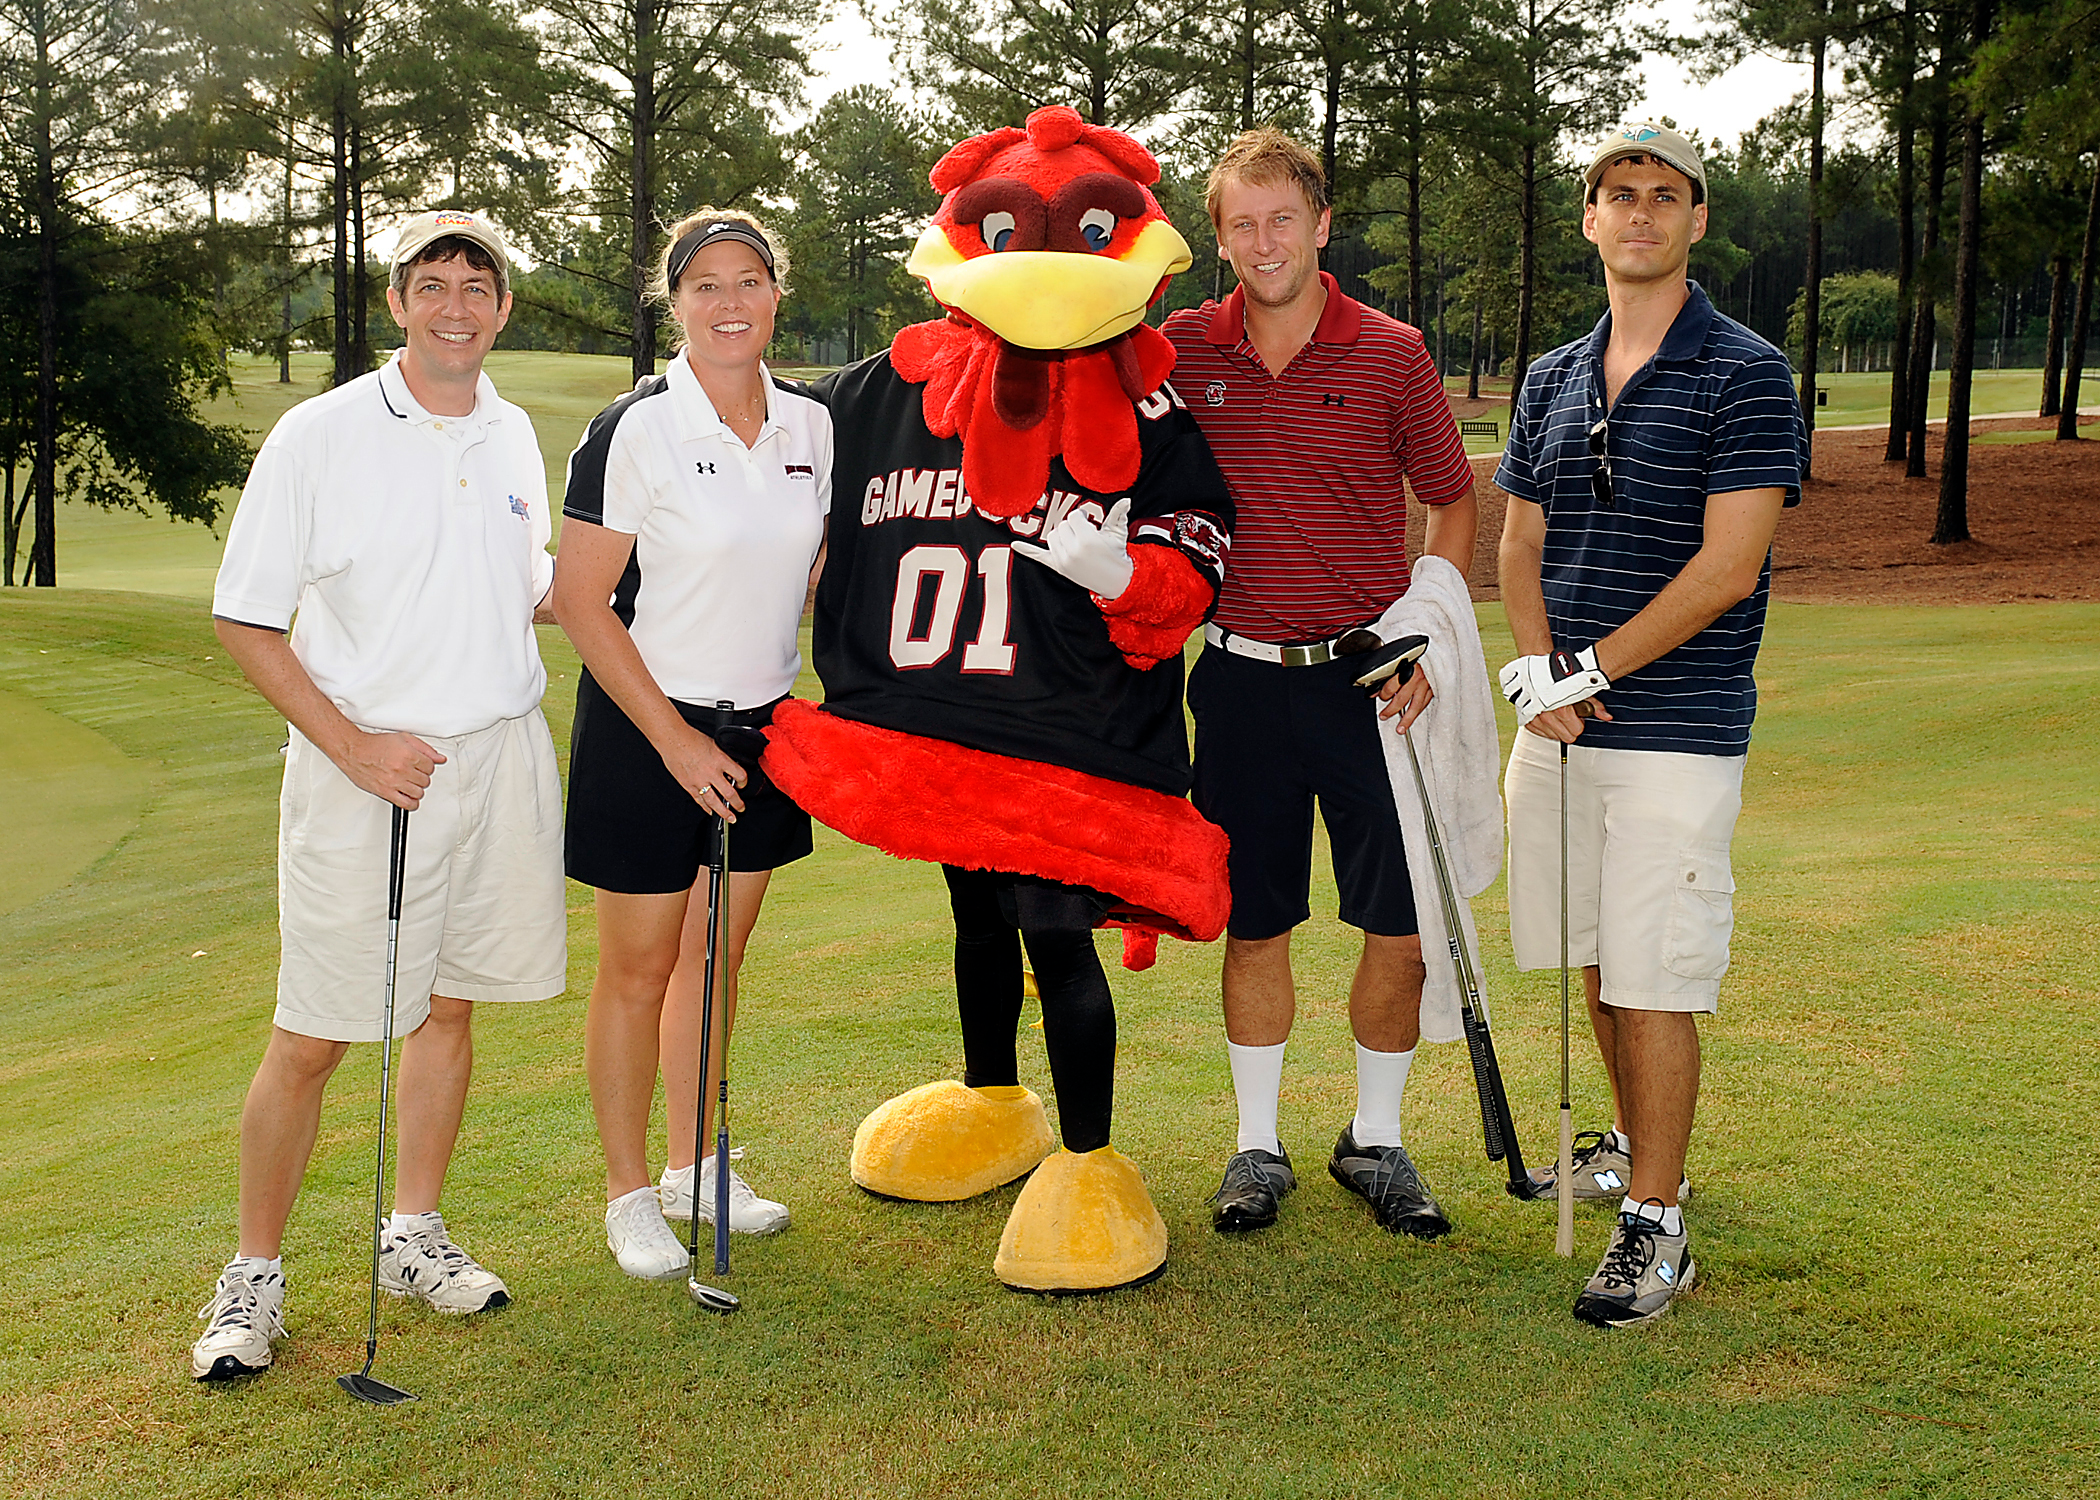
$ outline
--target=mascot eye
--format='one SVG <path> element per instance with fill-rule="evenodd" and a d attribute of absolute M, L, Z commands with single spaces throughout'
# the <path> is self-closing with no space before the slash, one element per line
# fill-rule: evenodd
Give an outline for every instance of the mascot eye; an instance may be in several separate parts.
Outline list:
<path fill-rule="evenodd" d="M 1079 221 L 1080 231 L 1090 248 L 1096 251 L 1104 250 L 1113 238 L 1117 224 L 1116 216 L 1104 208 L 1092 208 L 1082 214 Z"/>
<path fill-rule="evenodd" d="M 981 222 L 981 235 L 988 248 L 995 252 L 1005 251 L 1016 229 L 1016 220 L 1014 214 L 1002 211 L 987 213 Z"/>

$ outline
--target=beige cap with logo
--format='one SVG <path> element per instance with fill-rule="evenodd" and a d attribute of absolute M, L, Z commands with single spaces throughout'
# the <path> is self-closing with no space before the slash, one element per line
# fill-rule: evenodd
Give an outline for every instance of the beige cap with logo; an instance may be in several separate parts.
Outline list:
<path fill-rule="evenodd" d="M 1584 175 L 1585 193 L 1593 191 L 1606 167 L 1614 161 L 1633 155 L 1649 155 L 1681 172 L 1697 185 L 1701 198 L 1707 194 L 1707 184 L 1703 165 L 1696 149 L 1684 135 L 1669 127 L 1647 122 L 1632 122 L 1616 127 L 1599 142 Z"/>
<path fill-rule="evenodd" d="M 391 258 L 391 266 L 397 268 L 407 263 L 434 241 L 449 236 L 458 236 L 479 245 L 492 255 L 506 278 L 509 270 L 508 252 L 500 232 L 482 216 L 460 210 L 449 209 L 422 213 L 401 224 Z"/>

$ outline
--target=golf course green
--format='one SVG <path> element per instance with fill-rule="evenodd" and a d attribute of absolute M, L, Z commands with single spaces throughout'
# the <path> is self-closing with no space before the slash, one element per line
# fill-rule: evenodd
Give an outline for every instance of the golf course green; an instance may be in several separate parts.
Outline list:
<path fill-rule="evenodd" d="M 1458 1228 L 1434 1245 L 1388 1236 L 1319 1168 L 1353 1096 L 1345 992 L 1353 952 L 1319 854 L 1281 1122 L 1302 1182 L 1275 1228 L 1235 1240 L 1211 1232 L 1206 1202 L 1234 1135 L 1212 950 L 1167 943 L 1155 970 L 1118 977 L 1117 1144 L 1143 1167 L 1172 1235 L 1166 1275 L 1141 1290 L 1053 1301 L 1005 1291 L 989 1267 L 1015 1189 L 944 1207 L 874 1200 L 846 1176 L 853 1126 L 883 1097 L 960 1068 L 941 878 L 819 830 L 816 855 L 778 875 L 745 970 L 734 1061 L 734 1128 L 754 1184 L 795 1211 L 785 1235 L 735 1245 L 736 1318 L 698 1314 L 680 1286 L 630 1282 L 605 1253 L 601 1167 L 582 1070 L 582 1014 L 596 955 L 588 891 L 570 887 L 570 992 L 542 1005 L 481 1007 L 474 1088 L 445 1206 L 459 1239 L 511 1283 L 515 1307 L 466 1320 L 383 1304 L 377 1372 L 422 1400 L 383 1412 L 344 1398 L 333 1377 L 362 1363 L 377 1049 L 355 1048 L 332 1083 L 311 1170 L 286 1240 L 289 1336 L 267 1376 L 214 1389 L 187 1378 L 195 1312 L 234 1243 L 238 1110 L 269 1026 L 276 957 L 274 846 L 282 726 L 213 640 L 203 533 L 153 520 L 167 547 L 101 539 L 60 540 L 105 587 L 0 591 L 0 913 L 0 1190 L 9 1206 L 11 1273 L 0 1285 L 0 1482 L 24 1497 L 1091 1496 L 2084 1496 L 2100 1488 L 2100 1210 L 2083 1172 L 2100 1158 L 2100 706 L 2100 606 L 1773 608 L 1736 860 L 1739 923 L 1720 1015 L 1709 1024 L 1688 1207 L 1701 1283 L 1656 1325 L 1603 1334 L 1567 1313 L 1609 1232 L 1605 1208 L 1579 1210 L 1575 1260 L 1554 1257 L 1552 1207 L 1511 1201 L 1486 1159 L 1463 1047 L 1424 1048 L 1407 1095 L 1409 1146 Z M 1557 975 L 1513 973 L 1500 883 L 1474 903 L 1501 1058 L 1527 1157 L 1550 1154 L 1559 1076 Z M 558 631 L 543 627 L 548 714 L 564 756 L 577 661 Z M 1602 1069 L 1577 1033 L 1577 1128 L 1608 1125 Z M 564 356 L 505 356 L 504 389 L 565 388 Z M 596 361 L 597 386 L 565 395 L 577 423 L 626 382 L 619 362 Z M 1023 1032 L 1023 1081 L 1048 1091 L 1039 1033 Z M 1511 649 L 1497 607 L 1479 611 L 1490 663 Z M 540 425 L 556 465 L 574 432 Z"/>

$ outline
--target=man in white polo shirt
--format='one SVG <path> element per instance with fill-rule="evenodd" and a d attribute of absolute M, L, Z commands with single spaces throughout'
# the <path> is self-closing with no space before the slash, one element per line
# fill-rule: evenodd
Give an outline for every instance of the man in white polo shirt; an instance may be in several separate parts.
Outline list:
<path fill-rule="evenodd" d="M 399 234 L 387 302 L 407 341 L 387 366 L 288 411 L 261 448 L 229 533 L 213 605 L 219 639 L 255 686 L 291 723 L 280 812 L 279 869 L 281 952 L 275 1025 L 243 1108 L 238 1255 L 221 1275 L 192 1356 L 196 1379 L 223 1379 L 262 1371 L 283 1328 L 282 1236 L 317 1134 L 323 1088 L 351 1043 L 381 1039 L 391 805 L 411 810 L 398 949 L 399 1119 L 395 1204 L 382 1244 L 381 1288 L 452 1313 L 503 1307 L 509 1290 L 450 1240 L 437 1204 L 464 1109 L 475 1001 L 539 1001 L 564 991 L 566 962 L 560 795 L 553 749 L 539 706 L 545 679 L 532 628 L 553 577 L 543 464 L 527 414 L 498 397 L 481 366 L 510 309 L 505 245 L 493 227 L 472 214 L 444 211 L 413 218 Z"/>

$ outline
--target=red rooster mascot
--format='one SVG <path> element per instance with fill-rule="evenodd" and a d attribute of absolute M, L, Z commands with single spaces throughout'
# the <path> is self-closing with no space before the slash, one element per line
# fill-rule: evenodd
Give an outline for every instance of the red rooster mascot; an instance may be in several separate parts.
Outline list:
<path fill-rule="evenodd" d="M 855 1134 L 853 1178 L 872 1193 L 914 1201 L 957 1201 L 1033 1173 L 1014 1205 L 993 1268 L 1009 1287 L 1040 1292 L 1096 1292 L 1149 1280 L 1165 1266 L 1167 1233 L 1136 1166 L 1110 1146 L 1116 1015 L 1091 932 L 1104 923 L 1125 928 L 1126 966 L 1144 967 L 1159 933 L 1210 941 L 1226 921 L 1225 837 L 1189 806 L 1180 649 L 1214 604 L 1232 521 L 1232 498 L 1198 428 L 1166 382 L 1174 352 L 1142 315 L 1191 256 L 1149 191 L 1159 166 L 1132 138 L 1054 107 L 952 148 L 931 173 L 945 200 L 909 260 L 947 316 L 902 330 L 891 349 L 818 382 L 837 428 L 829 551 L 816 602 L 814 653 L 827 701 L 778 709 L 764 763 L 774 780 L 830 827 L 901 857 L 941 862 L 950 888 L 966 1077 L 919 1087 L 877 1108 Z M 1019 1085 L 1016 1054 L 1025 951 L 1037 982 L 1063 1149 L 1057 1152 L 1040 1098 Z"/>

